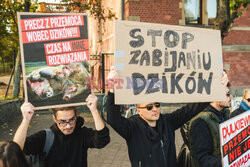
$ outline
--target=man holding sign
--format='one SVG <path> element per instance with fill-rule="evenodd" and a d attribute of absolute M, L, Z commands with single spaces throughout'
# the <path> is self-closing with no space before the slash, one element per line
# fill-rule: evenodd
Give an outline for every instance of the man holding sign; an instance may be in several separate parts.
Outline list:
<path fill-rule="evenodd" d="M 44 160 L 46 167 L 54 167 L 58 166 L 65 167 L 87 167 L 87 152 L 88 148 L 103 148 L 109 143 L 110 139 L 109 135 L 109 131 L 101 117 L 97 109 L 97 97 L 91 94 L 86 100 L 87 101 L 87 105 L 91 112 L 95 123 L 96 130 L 91 129 L 89 128 L 83 127 L 84 121 L 82 117 L 79 117 L 75 107 L 71 107 L 57 108 L 53 109 L 53 115 L 54 125 L 50 128 L 54 135 L 54 140 L 50 150 Z M 23 149 L 26 154 L 37 154 L 42 155 L 44 154 L 45 142 L 47 133 L 43 130 L 32 135 L 26 138 L 28 126 L 32 117 L 34 112 L 34 108 L 32 104 L 28 103 L 24 103 L 21 107 L 22 114 L 23 116 L 23 120 L 18 129 L 15 135 L 13 140 Z"/>
<path fill-rule="evenodd" d="M 228 109 L 231 103 L 231 96 L 228 88 L 226 94 L 227 97 L 226 101 L 221 101 L 211 102 L 209 106 L 203 111 L 191 120 L 188 126 L 187 136 L 185 136 L 191 155 L 192 166 L 201 167 L 221 167 L 222 165 L 221 156 L 220 143 L 219 124 L 229 119 L 230 112 Z"/>
<path fill-rule="evenodd" d="M 176 161 L 175 138 L 175 130 L 182 126 L 185 123 L 205 108 L 209 103 L 197 103 L 189 104 L 177 110 L 170 114 L 160 114 L 160 103 L 154 102 L 142 104 L 137 104 L 137 110 L 138 114 L 128 119 L 124 118 L 120 113 L 120 106 L 114 104 L 114 96 L 112 88 L 108 95 L 107 103 L 105 104 L 108 115 L 108 122 L 112 127 L 118 133 L 125 139 L 127 143 L 130 160 L 133 167 L 164 167 L 162 166 L 177 167 Z M 114 67 L 112 67 L 108 77 L 109 81 L 114 83 L 115 81 L 119 79 L 117 71 Z M 227 76 L 224 76 L 222 81 L 227 80 Z"/>

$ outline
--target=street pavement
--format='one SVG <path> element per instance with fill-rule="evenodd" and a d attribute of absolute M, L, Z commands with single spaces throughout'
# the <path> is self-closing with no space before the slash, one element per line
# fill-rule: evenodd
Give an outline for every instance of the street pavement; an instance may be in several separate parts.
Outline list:
<path fill-rule="evenodd" d="M 125 140 L 122 138 L 108 125 L 108 127 L 110 130 L 111 141 L 105 148 L 101 149 L 88 149 L 88 166 L 91 167 L 129 167 L 131 166 L 129 161 L 128 152 Z M 32 134 L 40 130 L 50 127 L 52 124 L 52 114 L 45 112 L 39 113 L 40 114 L 35 113 L 29 126 L 28 135 Z M 11 121 L 7 123 L 0 125 L 0 141 L 5 140 L 12 140 L 14 134 L 16 130 L 22 119 L 21 114 Z M 85 120 L 85 126 L 94 128 L 93 120 L 91 114 L 85 113 L 80 115 L 83 116 Z M 176 132 L 176 145 L 177 155 L 179 151 L 183 142 L 182 138 L 178 129 Z"/>

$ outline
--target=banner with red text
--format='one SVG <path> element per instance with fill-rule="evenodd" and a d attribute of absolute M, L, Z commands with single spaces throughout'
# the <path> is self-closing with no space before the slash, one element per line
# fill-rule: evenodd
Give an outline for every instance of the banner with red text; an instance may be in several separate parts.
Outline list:
<path fill-rule="evenodd" d="M 250 125 L 249 127 L 250 121 L 250 110 L 245 112 L 244 113 L 232 118 L 225 122 L 221 124 L 220 125 L 220 135 L 221 151 L 223 167 L 249 167 L 250 165 Z"/>
<path fill-rule="evenodd" d="M 58 107 L 71 106 L 85 104 L 86 97 L 91 93 L 90 87 L 87 85 L 87 81 L 90 76 L 89 61 L 89 49 L 88 30 L 87 15 L 83 14 L 67 13 L 69 14 L 29 13 L 18 13 L 19 35 L 21 52 L 23 76 L 24 80 L 25 100 L 33 104 L 37 109 L 41 109 Z"/>

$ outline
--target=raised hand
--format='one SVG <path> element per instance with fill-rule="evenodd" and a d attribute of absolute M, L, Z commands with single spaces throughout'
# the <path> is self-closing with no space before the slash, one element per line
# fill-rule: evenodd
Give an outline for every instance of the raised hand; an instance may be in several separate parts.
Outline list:
<path fill-rule="evenodd" d="M 23 121 L 28 121 L 29 122 L 31 120 L 34 113 L 34 106 L 30 103 L 26 102 L 22 104 L 21 109 L 22 114 L 23 118 Z"/>
<path fill-rule="evenodd" d="M 110 92 L 113 92 L 115 82 L 116 83 L 118 82 L 116 81 L 120 78 L 119 77 L 117 70 L 115 66 L 111 66 L 111 70 L 108 75 L 107 79 L 107 83 L 110 89 Z"/>
<path fill-rule="evenodd" d="M 91 112 L 96 111 L 97 111 L 97 105 L 98 99 L 94 94 L 90 94 L 87 98 L 86 100 L 87 104 L 87 106 L 90 110 Z"/>

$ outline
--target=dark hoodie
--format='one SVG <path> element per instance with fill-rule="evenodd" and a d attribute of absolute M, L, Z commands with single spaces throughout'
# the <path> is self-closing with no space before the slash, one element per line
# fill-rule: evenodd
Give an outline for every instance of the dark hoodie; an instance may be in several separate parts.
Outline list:
<path fill-rule="evenodd" d="M 198 119 L 194 120 L 191 126 L 190 133 L 189 131 L 190 135 L 192 141 L 194 157 L 198 162 L 200 167 L 221 167 L 222 165 L 221 159 L 222 158 L 213 156 L 214 147 L 213 138 L 213 137 L 206 122 L 200 118 L 196 118 Z M 219 122 L 213 121 L 218 124 L 219 124 L 229 119 L 229 113 L 230 111 L 226 108 L 220 111 L 219 111 L 210 105 L 203 111 L 210 112 L 211 112 L 215 114 L 219 120 Z M 218 140 L 220 140 L 219 137 Z M 219 133 L 219 128 L 218 131 Z"/>
<path fill-rule="evenodd" d="M 47 157 L 45 158 L 46 167 L 87 167 L 87 152 L 88 148 L 102 148 L 107 145 L 110 141 L 109 131 L 106 125 L 102 130 L 98 131 L 83 126 L 85 120 L 81 117 L 78 116 L 76 126 L 73 133 L 69 135 L 64 135 L 58 128 L 56 124 L 55 124 L 50 127 L 52 131 L 53 131 L 55 135 L 54 142 Z M 45 142 L 46 132 L 42 130 L 26 138 L 24 149 L 25 154 L 42 154 Z"/>

